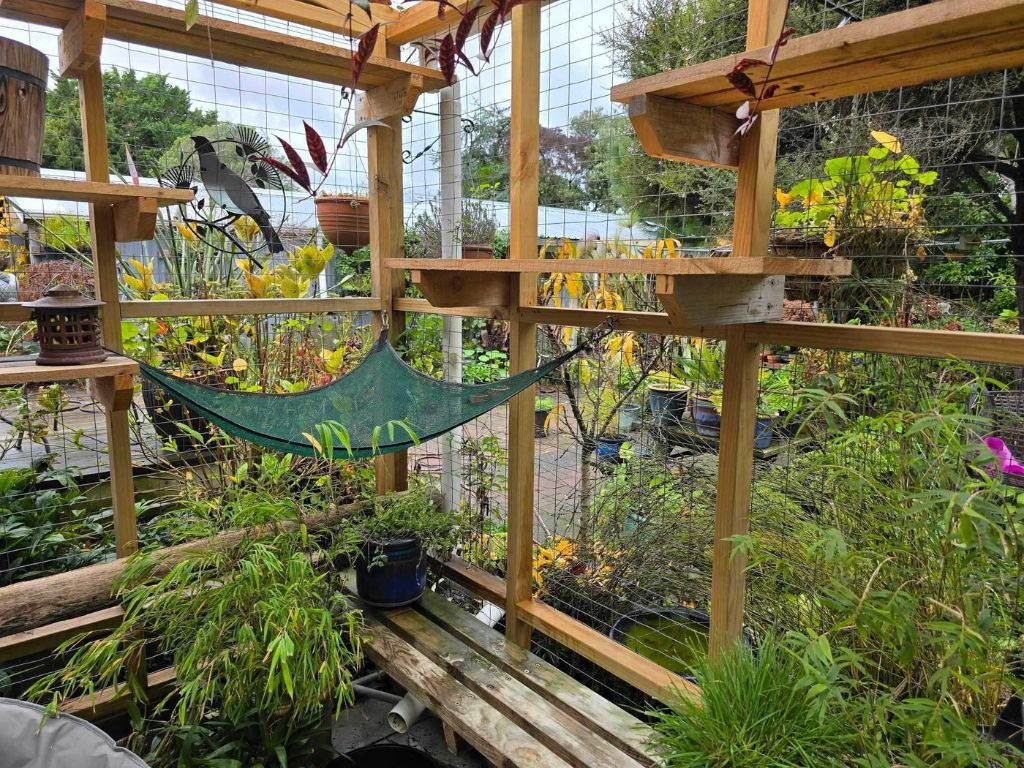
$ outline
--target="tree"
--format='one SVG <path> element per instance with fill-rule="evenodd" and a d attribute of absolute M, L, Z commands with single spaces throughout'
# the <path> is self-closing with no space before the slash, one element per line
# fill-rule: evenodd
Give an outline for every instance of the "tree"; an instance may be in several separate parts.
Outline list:
<path fill-rule="evenodd" d="M 216 111 L 193 109 L 188 91 L 169 83 L 166 75 L 149 74 L 139 77 L 134 70 L 107 70 L 103 75 L 108 143 L 111 148 L 111 171 L 122 174 L 128 173 L 123 147 L 129 147 L 141 175 L 155 176 L 159 168 L 158 160 L 175 141 L 217 121 Z M 43 149 L 43 162 L 46 167 L 67 170 L 84 170 L 83 142 L 77 82 L 63 77 L 48 94 L 48 113 Z"/>

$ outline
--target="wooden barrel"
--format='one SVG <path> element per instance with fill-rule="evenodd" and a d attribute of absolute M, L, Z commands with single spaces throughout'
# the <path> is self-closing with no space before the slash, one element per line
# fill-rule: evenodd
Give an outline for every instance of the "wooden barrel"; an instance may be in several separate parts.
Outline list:
<path fill-rule="evenodd" d="M 36 49 L 9 39 L 0 38 L 0 173 L 24 176 L 39 176 L 44 132 L 48 63 L 47 57 Z"/>

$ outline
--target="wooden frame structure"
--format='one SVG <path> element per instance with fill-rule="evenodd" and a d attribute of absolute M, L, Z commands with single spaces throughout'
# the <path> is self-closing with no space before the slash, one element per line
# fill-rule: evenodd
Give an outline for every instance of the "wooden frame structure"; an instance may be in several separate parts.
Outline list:
<path fill-rule="evenodd" d="M 511 374 L 535 366 L 537 324 L 595 327 L 612 315 L 622 330 L 725 339 L 726 357 L 712 583 L 712 649 L 717 652 L 742 636 L 745 562 L 733 552 L 730 538 L 748 529 L 759 344 L 771 344 L 1024 365 L 1024 337 L 878 327 L 852 327 L 780 322 L 783 274 L 847 274 L 847 262 L 773 259 L 768 251 L 779 107 L 1024 64 L 1024 0 L 945 0 L 791 41 L 779 58 L 777 74 L 782 86 L 737 148 L 730 147 L 738 98 L 724 79 L 739 57 L 731 57 L 617 86 L 611 98 L 625 104 L 644 147 L 654 156 L 737 169 L 733 255 L 722 259 L 663 262 L 586 263 L 577 270 L 656 274 L 665 313 L 615 312 L 536 306 L 536 274 L 553 270 L 537 260 L 541 9 L 538 1 L 517 5 L 512 13 L 511 194 L 510 261 L 492 265 L 404 260 L 402 251 L 402 115 L 412 109 L 420 92 L 438 90 L 444 83 L 438 71 L 400 62 L 399 45 L 434 35 L 451 25 L 425 3 L 400 12 L 373 9 L 389 20 L 362 75 L 362 110 L 388 122 L 369 131 L 372 299 L 221 301 L 121 302 L 118 292 L 114 242 L 147 236 L 157 205 L 179 202 L 172 192 L 110 185 L 100 66 L 101 43 L 107 37 L 338 84 L 350 85 L 350 50 L 204 16 L 187 32 L 180 13 L 143 0 L 0 0 L 0 16 L 62 27 L 60 72 L 79 78 L 89 181 L 65 184 L 0 177 L 0 191 L 90 201 L 96 275 L 106 344 L 119 348 L 121 318 L 164 316 L 370 310 L 396 336 L 408 312 L 503 318 L 511 327 Z M 509 535 L 505 581 L 456 561 L 441 564 L 449 578 L 506 609 L 508 641 L 528 648 L 533 631 L 540 631 L 650 695 L 666 698 L 678 690 L 697 694 L 686 681 L 534 598 L 532 589 L 534 469 L 533 390 L 518 395 L 509 406 Z M 124 394 L 131 367 L 116 359 L 95 372 L 106 399 L 119 557 L 135 550 L 135 523 Z M 34 617 L 42 627 L 12 630 L 5 597 L 37 588 L 18 585 L 0 592 L 0 659 L 55 646 L 73 630 L 109 628 L 120 620 L 115 607 L 74 618 L 56 604 Z M 359 34 L 368 21 L 359 16 L 349 24 L 323 0 L 214 0 L 224 5 L 336 32 Z M 750 0 L 746 56 L 762 57 L 780 31 L 785 0 Z M 397 453 L 377 460 L 378 492 L 405 487 L 408 459 Z M 47 579 L 47 588 L 105 578 L 119 565 L 106 564 Z M 404 271 L 411 270 L 428 300 L 403 297 Z M 26 377 L 21 368 L 0 368 L 0 385 Z M 0 308 L 0 320 L 26 319 L 21 308 Z M 716 295 L 711 305 L 695 307 L 700 293 Z"/>

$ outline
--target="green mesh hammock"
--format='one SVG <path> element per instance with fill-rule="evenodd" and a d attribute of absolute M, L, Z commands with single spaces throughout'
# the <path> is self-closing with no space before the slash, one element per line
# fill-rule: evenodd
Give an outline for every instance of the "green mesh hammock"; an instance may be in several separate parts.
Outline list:
<path fill-rule="evenodd" d="M 192 413 L 208 419 L 227 433 L 277 451 L 305 456 L 317 456 L 317 451 L 303 433 L 317 435 L 317 426 L 328 421 L 338 421 L 347 429 L 353 453 L 339 456 L 357 458 L 407 449 L 415 443 L 403 428 L 380 429 L 389 422 L 404 421 L 421 442 L 439 436 L 492 410 L 536 382 L 593 343 L 593 339 L 539 367 L 496 382 L 477 385 L 466 385 L 435 380 L 412 369 L 401 359 L 383 333 L 364 360 L 349 373 L 324 387 L 298 393 L 276 394 L 227 391 L 182 379 L 140 362 L 141 372 L 165 391 L 168 397 L 181 403 Z"/>

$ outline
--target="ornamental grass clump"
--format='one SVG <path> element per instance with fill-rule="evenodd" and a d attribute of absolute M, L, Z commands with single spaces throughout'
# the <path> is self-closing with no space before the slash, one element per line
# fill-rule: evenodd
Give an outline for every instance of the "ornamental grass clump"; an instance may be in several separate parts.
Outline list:
<path fill-rule="evenodd" d="M 680 696 L 669 710 L 655 711 L 656 747 L 664 757 L 668 768 L 817 768 L 846 765 L 857 743 L 856 727 L 835 704 L 819 693 L 795 685 L 802 675 L 802 665 L 797 657 L 769 638 L 763 641 L 755 651 L 739 645 L 713 658 L 697 662 L 696 674 L 702 693 L 700 699 Z"/>

